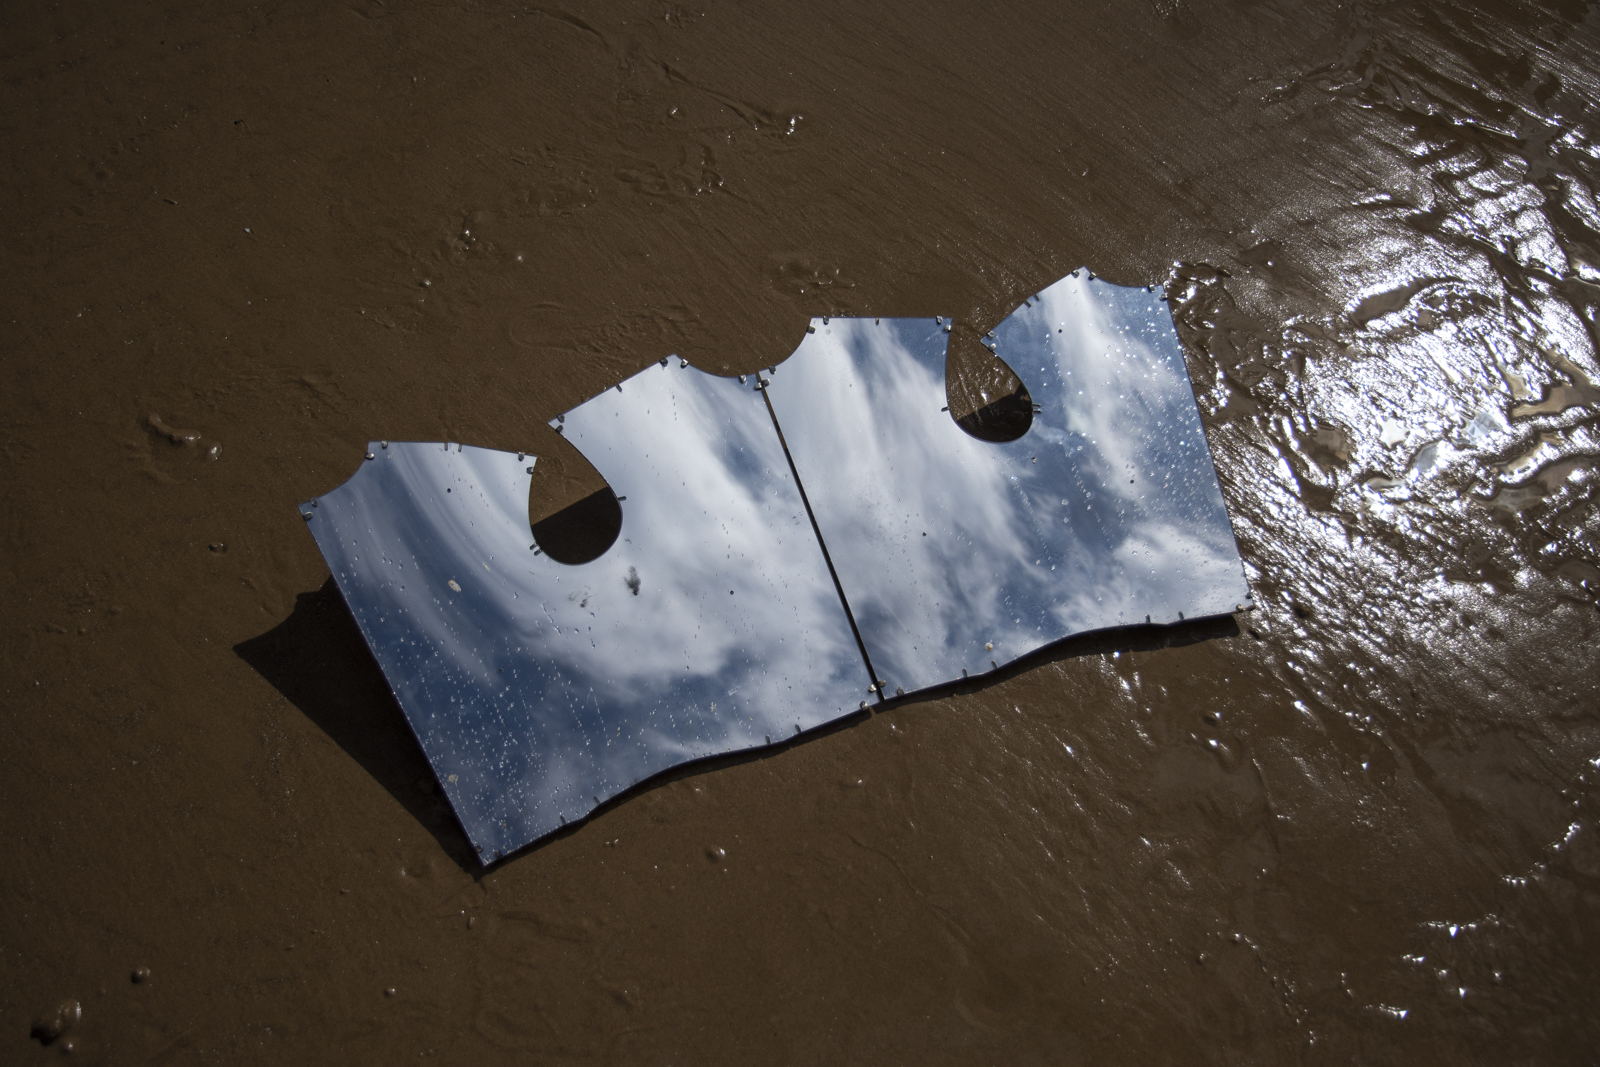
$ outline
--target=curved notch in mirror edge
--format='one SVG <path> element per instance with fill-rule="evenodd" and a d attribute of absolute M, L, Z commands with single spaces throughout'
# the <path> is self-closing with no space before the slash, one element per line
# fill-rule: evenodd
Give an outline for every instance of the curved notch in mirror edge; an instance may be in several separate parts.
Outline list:
<path fill-rule="evenodd" d="M 533 524 L 530 529 L 537 549 L 557 562 L 573 565 L 591 562 L 609 550 L 621 532 L 623 521 L 623 511 L 615 493 L 606 487 Z"/>

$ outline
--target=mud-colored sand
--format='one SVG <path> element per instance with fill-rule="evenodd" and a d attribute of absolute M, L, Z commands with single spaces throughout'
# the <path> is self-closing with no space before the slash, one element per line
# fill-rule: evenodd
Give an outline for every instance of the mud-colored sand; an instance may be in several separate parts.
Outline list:
<path fill-rule="evenodd" d="M 1600 15 L 1581 3 L 1351 5 L 1153 0 L 1003 6 L 294 3 L 174 3 L 7 5 L 0 17 L 0 440 L 4 461 L 0 644 L 0 1061 L 127 1064 L 350 1063 L 1593 1063 L 1600 1044 L 1599 612 Z M 951 695 L 908 704 L 765 756 L 681 775 L 480 873 L 294 509 L 349 477 L 370 438 L 458 441 L 540 454 L 535 519 L 601 487 L 545 421 L 669 352 L 729 374 L 782 361 L 813 314 L 957 314 L 960 352 L 1036 289 L 1083 264 L 1119 283 L 1167 286 L 1259 611 L 1170 635 L 1085 640 Z"/>

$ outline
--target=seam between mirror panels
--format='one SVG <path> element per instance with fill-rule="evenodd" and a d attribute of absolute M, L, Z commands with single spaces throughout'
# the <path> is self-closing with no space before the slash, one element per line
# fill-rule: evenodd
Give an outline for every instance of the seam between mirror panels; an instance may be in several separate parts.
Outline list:
<path fill-rule="evenodd" d="M 757 375 L 758 385 L 756 389 L 762 396 L 812 528 L 868 674 L 872 690 L 879 704 L 885 701 L 883 687 L 873 667 L 865 644 L 813 510 L 767 391 L 766 383 Z"/>

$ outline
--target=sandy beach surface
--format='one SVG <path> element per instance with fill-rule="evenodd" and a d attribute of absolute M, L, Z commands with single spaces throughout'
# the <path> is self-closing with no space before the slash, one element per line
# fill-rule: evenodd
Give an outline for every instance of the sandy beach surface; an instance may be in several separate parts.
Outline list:
<path fill-rule="evenodd" d="M 1588 1064 L 1600 1048 L 1600 424 L 1600 13 L 1582 2 L 1135 0 L 997 4 L 339 3 L 66 2 L 0 12 L 0 437 L 6 508 L 0 543 L 0 1062 L 132 1063 Z M 952 358 L 981 363 L 980 337 L 1032 293 L 1079 267 L 1167 292 L 1257 609 L 1198 627 L 1077 639 L 1023 664 L 762 754 L 672 774 L 560 836 L 480 870 L 295 508 L 349 478 L 370 439 L 452 441 L 539 454 L 530 518 L 553 514 L 604 483 L 545 422 L 671 352 L 720 375 L 782 364 L 813 315 L 956 315 Z"/>

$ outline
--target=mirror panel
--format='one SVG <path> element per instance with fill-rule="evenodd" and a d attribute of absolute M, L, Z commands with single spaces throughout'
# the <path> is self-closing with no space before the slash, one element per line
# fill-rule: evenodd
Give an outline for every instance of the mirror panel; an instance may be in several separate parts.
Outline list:
<path fill-rule="evenodd" d="M 1057 282 L 1010 315 L 993 333 L 995 351 L 1021 377 L 1035 409 L 1024 435 L 1006 443 L 978 440 L 957 426 L 945 409 L 946 319 L 817 319 L 795 354 L 775 371 L 768 393 L 876 672 L 890 693 L 908 692 L 990 670 L 1073 634 L 1113 627 L 1225 614 L 1251 602 L 1170 312 L 1158 294 L 1111 285 L 1081 272 Z"/>
<path fill-rule="evenodd" d="M 870 682 L 764 403 L 752 384 L 708 375 L 675 362 L 650 368 L 564 415 L 563 430 L 605 476 L 624 514 L 620 533 L 609 549 L 585 564 L 560 563 L 535 546 L 526 515 L 532 457 L 456 444 L 373 442 L 364 465 L 344 486 L 301 507 L 311 532 L 471 841 L 486 864 L 573 820 L 647 777 L 688 760 L 765 745 L 857 710 Z"/>

